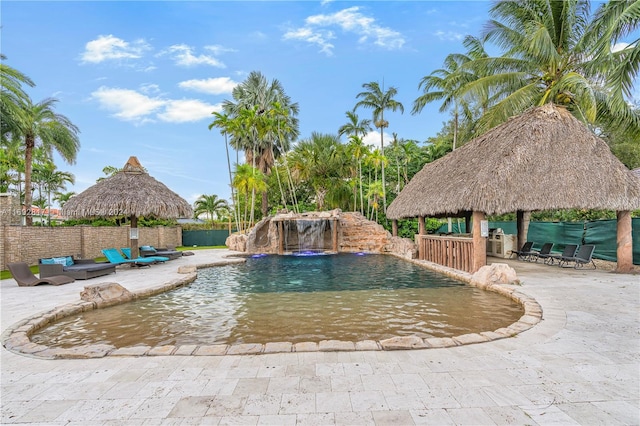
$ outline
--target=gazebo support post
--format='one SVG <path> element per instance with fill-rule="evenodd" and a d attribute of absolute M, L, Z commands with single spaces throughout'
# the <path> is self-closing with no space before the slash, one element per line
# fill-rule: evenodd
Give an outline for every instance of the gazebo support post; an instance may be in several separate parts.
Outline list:
<path fill-rule="evenodd" d="M 617 265 L 616 272 L 627 273 L 633 271 L 633 254 L 632 231 L 631 211 L 617 211 Z"/>
<path fill-rule="evenodd" d="M 130 245 L 132 258 L 136 258 L 139 257 L 138 235 L 137 220 L 137 215 L 131 215 L 130 234 Z M 131 238 L 134 231 L 136 238 Z"/>
<path fill-rule="evenodd" d="M 425 255 L 423 247 L 423 242 L 421 236 L 426 234 L 425 217 L 423 216 L 419 216 L 418 219 L 418 236 L 416 237 L 416 241 L 415 241 L 418 247 L 418 259 L 423 260 Z"/>
<path fill-rule="evenodd" d="M 528 230 L 530 219 L 531 212 L 527 211 L 522 211 L 518 210 L 516 214 L 517 220 L 517 249 L 520 250 L 526 241 L 527 239 Z"/>
<path fill-rule="evenodd" d="M 481 267 L 486 265 L 486 237 L 481 237 L 481 222 L 485 220 L 485 214 L 482 212 L 474 211 L 472 214 L 473 225 L 472 229 L 473 245 L 473 272 L 477 272 Z"/>
<path fill-rule="evenodd" d="M 392 236 L 396 237 L 398 234 L 398 223 L 396 219 L 395 219 L 393 220 L 392 221 Z"/>

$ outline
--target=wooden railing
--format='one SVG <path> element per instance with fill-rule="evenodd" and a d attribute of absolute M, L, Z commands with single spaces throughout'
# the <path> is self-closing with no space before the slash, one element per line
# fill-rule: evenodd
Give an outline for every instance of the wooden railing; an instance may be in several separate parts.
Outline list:
<path fill-rule="evenodd" d="M 473 272 L 473 264 L 474 254 L 473 239 L 471 238 L 444 236 L 425 235 L 416 235 L 416 240 L 418 247 L 418 259 L 425 260 L 449 267 L 468 272 Z"/>

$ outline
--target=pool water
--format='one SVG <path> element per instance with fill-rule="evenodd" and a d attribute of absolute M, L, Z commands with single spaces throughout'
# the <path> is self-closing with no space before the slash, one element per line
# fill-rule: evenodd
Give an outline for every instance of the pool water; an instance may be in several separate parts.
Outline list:
<path fill-rule="evenodd" d="M 129 303 L 88 312 L 59 321 L 33 335 L 32 341 L 52 347 L 70 347 L 79 345 L 104 343 L 120 347 L 140 345 L 197 345 L 316 341 L 332 339 L 349 341 L 380 340 L 395 336 L 448 337 L 469 333 L 494 330 L 515 323 L 524 313 L 521 306 L 507 298 L 491 292 L 486 292 L 392 256 L 379 255 L 338 254 L 314 256 L 262 256 L 248 259 L 245 263 L 199 270 L 197 279 L 190 285 L 165 293 Z"/>

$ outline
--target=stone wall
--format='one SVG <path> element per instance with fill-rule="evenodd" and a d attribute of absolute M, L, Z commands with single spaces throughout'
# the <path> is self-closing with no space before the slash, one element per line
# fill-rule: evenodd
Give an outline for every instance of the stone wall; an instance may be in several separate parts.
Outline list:
<path fill-rule="evenodd" d="M 366 219 L 363 215 L 358 212 L 350 212 L 348 213 L 342 213 L 339 217 L 339 240 L 338 238 L 339 251 L 344 252 L 358 252 L 362 251 L 371 252 L 383 252 L 388 251 L 384 248 L 390 243 L 391 234 L 376 222 Z"/>
<path fill-rule="evenodd" d="M 37 264 L 40 258 L 71 255 L 77 258 L 91 258 L 102 257 L 101 248 L 116 248 L 129 247 L 129 226 L 117 227 L 103 227 L 81 226 L 68 227 L 12 226 L 3 224 L 0 228 L 0 270 L 7 270 L 6 263 L 17 262 L 25 262 L 30 265 Z M 169 245 L 182 246 L 182 227 L 154 227 L 152 228 L 139 228 L 139 245 L 150 245 L 158 247 L 165 247 Z"/>
<path fill-rule="evenodd" d="M 21 214 L 20 205 L 17 197 L 15 197 L 8 193 L 0 193 L 0 224 L 5 225 L 19 225 L 21 222 Z"/>

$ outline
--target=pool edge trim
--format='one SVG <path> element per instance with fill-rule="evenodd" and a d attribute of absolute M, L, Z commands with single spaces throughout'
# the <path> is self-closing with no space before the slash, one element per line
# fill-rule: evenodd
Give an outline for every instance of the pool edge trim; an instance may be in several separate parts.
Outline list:
<path fill-rule="evenodd" d="M 42 359 L 84 359 L 109 357 L 170 356 L 212 356 L 312 352 L 381 351 L 429 349 L 446 348 L 493 341 L 513 337 L 533 327 L 543 319 L 543 310 L 538 302 L 518 289 L 519 285 L 501 284 L 484 284 L 473 281 L 471 274 L 426 261 L 421 261 L 391 254 L 425 268 L 430 269 L 484 290 L 495 292 L 509 298 L 523 307 L 524 313 L 516 322 L 496 330 L 473 333 L 450 337 L 421 338 L 417 336 L 399 336 L 377 341 L 369 340 L 358 341 L 324 340 L 317 342 L 269 342 L 265 344 L 203 345 L 191 345 L 137 346 L 117 348 L 111 345 L 99 344 L 80 346 L 72 348 L 52 348 L 32 342 L 29 337 L 40 329 L 57 320 L 83 312 L 112 305 L 80 300 L 62 305 L 41 313 L 35 314 L 12 325 L 3 332 L 1 337 L 3 347 L 11 352 L 21 355 Z M 197 272 L 155 286 L 132 292 L 134 300 L 166 292 L 193 282 L 197 276 Z M 196 269 L 239 263 L 245 260 L 228 258 L 223 261 L 198 264 Z"/>

